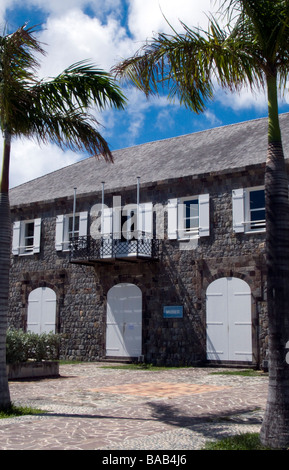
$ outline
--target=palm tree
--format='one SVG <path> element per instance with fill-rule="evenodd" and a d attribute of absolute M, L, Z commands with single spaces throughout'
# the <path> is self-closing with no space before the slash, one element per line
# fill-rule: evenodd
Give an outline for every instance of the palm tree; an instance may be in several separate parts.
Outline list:
<path fill-rule="evenodd" d="M 0 123 L 4 140 L 3 163 L 0 175 L 0 409 L 10 406 L 10 395 L 6 371 L 6 338 L 11 240 L 11 232 L 9 198 L 9 169 L 11 141 L 14 137 L 24 137 L 33 138 L 42 143 L 52 142 L 64 149 L 69 148 L 75 151 L 82 151 L 94 155 L 101 154 L 108 162 L 113 160 L 108 144 L 97 130 L 98 122 L 93 116 L 90 108 L 95 105 L 100 110 L 109 105 L 122 110 L 125 104 L 125 98 L 109 74 L 96 69 L 86 61 L 74 64 L 54 79 L 44 80 L 37 79 L 36 72 L 40 65 L 39 61 L 36 57 L 46 53 L 35 36 L 35 27 L 29 28 L 24 25 L 11 34 L 0 36 Z"/>
<path fill-rule="evenodd" d="M 286 362 L 286 344 L 289 339 L 289 230 L 288 181 L 285 166 L 278 112 L 279 90 L 284 91 L 289 70 L 289 0 L 222 0 L 220 13 L 228 15 L 227 26 L 222 29 L 215 19 L 210 19 L 208 30 L 192 29 L 182 23 L 184 30 L 182 35 L 173 30 L 171 34 L 159 34 L 146 43 L 134 56 L 123 61 L 114 67 L 113 71 L 117 77 L 124 78 L 149 95 L 167 93 L 170 99 L 177 97 L 181 103 L 196 113 L 201 113 L 205 108 L 207 101 L 213 98 L 216 86 L 232 91 L 238 91 L 243 87 L 266 91 L 268 99 L 268 148 L 265 177 L 266 211 L 267 289 L 269 328 L 269 391 L 266 412 L 260 436 L 263 443 L 275 447 L 289 447 L 289 366 Z"/>

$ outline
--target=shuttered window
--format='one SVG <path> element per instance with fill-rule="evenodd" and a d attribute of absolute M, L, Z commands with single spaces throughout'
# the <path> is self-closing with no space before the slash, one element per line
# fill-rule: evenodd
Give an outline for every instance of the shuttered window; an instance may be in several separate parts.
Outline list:
<path fill-rule="evenodd" d="M 233 216 L 233 230 L 237 233 L 247 233 L 261 231 L 265 231 L 266 226 L 265 223 L 265 192 L 263 187 L 256 187 L 252 188 L 240 189 L 233 190 L 232 194 Z"/>
<path fill-rule="evenodd" d="M 167 206 L 168 222 L 168 239 L 183 239 L 204 237 L 210 235 L 210 219 L 209 198 L 209 194 L 203 194 L 198 196 L 179 199 L 170 199 Z"/>
<path fill-rule="evenodd" d="M 83 212 L 75 214 L 75 218 L 74 233 L 73 230 L 73 214 L 63 215 L 58 215 L 56 219 L 55 245 L 56 251 L 65 251 L 69 250 L 70 241 L 72 240 L 73 236 L 76 238 L 84 236 L 87 236 L 88 212 Z"/>
<path fill-rule="evenodd" d="M 16 256 L 19 255 L 29 255 L 41 252 L 40 251 L 41 229 L 41 219 L 37 217 L 37 219 L 25 221 L 18 221 L 14 222 L 13 227 L 12 254 Z"/>

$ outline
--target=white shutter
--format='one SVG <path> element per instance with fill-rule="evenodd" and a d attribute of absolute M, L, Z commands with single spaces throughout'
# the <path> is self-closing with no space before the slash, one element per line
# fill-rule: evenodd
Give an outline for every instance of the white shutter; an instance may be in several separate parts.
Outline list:
<path fill-rule="evenodd" d="M 13 229 L 12 246 L 12 251 L 13 255 L 17 255 L 19 254 L 20 240 L 20 235 L 21 223 L 20 221 L 16 221 L 13 225 Z"/>
<path fill-rule="evenodd" d="M 40 251 L 41 230 L 41 218 L 39 218 L 34 220 L 34 242 L 33 253 L 39 253 Z"/>
<path fill-rule="evenodd" d="M 209 236 L 210 234 L 210 201 L 209 194 L 201 194 L 203 195 L 199 195 L 199 235 L 200 237 Z"/>
<path fill-rule="evenodd" d="M 56 219 L 56 224 L 55 243 L 55 247 L 57 251 L 62 251 L 63 247 L 63 243 L 64 225 L 64 215 L 58 215 Z"/>
<path fill-rule="evenodd" d="M 237 233 L 245 232 L 244 231 L 245 228 L 244 223 L 244 203 L 245 193 L 243 188 L 239 188 L 241 189 L 234 190 L 232 191 L 232 195 L 233 217 L 233 230 Z"/>
<path fill-rule="evenodd" d="M 112 218 L 113 212 L 112 208 L 107 208 L 106 206 L 103 211 L 102 218 L 102 235 L 107 238 L 108 238 L 111 236 L 112 232 Z"/>
<path fill-rule="evenodd" d="M 69 250 L 70 245 L 69 236 L 69 222 L 70 216 L 68 215 L 64 215 L 63 235 L 62 244 L 62 250 L 65 251 Z"/>
<path fill-rule="evenodd" d="M 138 226 L 138 230 L 140 233 L 144 232 L 146 237 L 152 238 L 153 232 L 153 207 L 152 203 L 147 203 L 143 204 L 140 204 L 138 208 L 138 218 L 137 222 Z"/>
<path fill-rule="evenodd" d="M 88 212 L 81 212 L 79 215 L 79 236 L 87 236 L 88 217 Z"/>
<path fill-rule="evenodd" d="M 120 207 L 114 207 L 113 210 L 113 236 L 115 240 L 117 240 L 121 239 L 122 229 L 122 223 L 121 225 L 122 219 L 122 208 Z"/>
<path fill-rule="evenodd" d="M 25 253 L 25 247 L 24 249 L 25 241 L 26 223 L 25 221 L 21 221 L 20 224 L 20 233 L 19 250 L 19 254 L 21 254 Z M 33 242 L 34 244 L 34 241 Z"/>
<path fill-rule="evenodd" d="M 100 254 L 102 258 L 111 258 L 112 256 L 113 251 L 112 238 L 112 227 L 113 209 L 111 208 L 106 207 L 103 209 L 102 220 L 102 224 L 101 231 L 103 239 L 102 241 Z"/>
<path fill-rule="evenodd" d="M 168 201 L 167 209 L 168 221 L 168 238 L 171 239 L 177 239 L 178 219 L 178 199 L 172 199 Z"/>

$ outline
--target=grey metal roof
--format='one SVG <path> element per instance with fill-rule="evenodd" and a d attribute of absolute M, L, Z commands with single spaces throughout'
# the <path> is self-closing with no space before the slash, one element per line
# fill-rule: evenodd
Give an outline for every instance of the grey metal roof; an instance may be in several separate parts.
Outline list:
<path fill-rule="evenodd" d="M 114 164 L 107 163 L 103 160 L 93 157 L 87 158 L 77 163 L 41 177 L 11 189 L 10 194 L 10 200 L 11 206 L 28 204 L 73 196 L 73 187 L 77 187 L 78 196 L 101 190 L 101 182 L 105 180 L 105 189 L 109 190 L 136 185 L 136 177 L 141 176 L 141 183 L 148 183 L 186 176 L 234 170 L 251 165 L 263 163 L 266 159 L 267 147 L 267 118 L 264 118 L 221 127 L 169 139 L 147 143 L 113 152 Z M 289 113 L 280 115 L 284 152 L 289 154 Z"/>

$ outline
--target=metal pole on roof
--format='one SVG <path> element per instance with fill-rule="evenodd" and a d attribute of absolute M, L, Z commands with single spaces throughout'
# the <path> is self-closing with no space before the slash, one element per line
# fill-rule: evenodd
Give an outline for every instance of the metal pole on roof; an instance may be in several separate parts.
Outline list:
<path fill-rule="evenodd" d="M 137 236 L 139 239 L 139 233 L 138 233 L 140 225 L 140 218 L 139 220 L 140 215 L 139 211 L 140 197 L 140 178 L 138 175 L 137 180 Z"/>
<path fill-rule="evenodd" d="M 74 188 L 74 193 L 73 210 L 73 225 L 72 230 L 73 238 L 74 240 L 75 232 L 75 224 L 76 208 L 76 194 L 77 188 Z"/>
<path fill-rule="evenodd" d="M 103 231 L 104 227 L 104 188 L 105 182 L 102 182 L 102 203 L 101 220 L 101 232 Z"/>
<path fill-rule="evenodd" d="M 137 177 L 137 207 L 139 206 L 140 198 L 140 177 Z"/>

